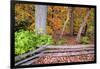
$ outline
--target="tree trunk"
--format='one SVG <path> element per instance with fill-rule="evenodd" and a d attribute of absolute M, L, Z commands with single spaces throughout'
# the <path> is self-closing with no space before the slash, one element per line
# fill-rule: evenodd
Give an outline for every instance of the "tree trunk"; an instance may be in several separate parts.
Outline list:
<path fill-rule="evenodd" d="M 74 24 L 73 20 L 74 22 L 73 13 L 74 8 L 72 7 L 70 7 L 70 35 L 73 36 L 73 22 Z"/>
<path fill-rule="evenodd" d="M 68 24 L 69 18 L 69 14 L 70 16 L 69 11 L 69 7 L 66 9 L 68 9 L 67 18 L 65 22 L 64 23 L 63 28 L 61 32 L 60 39 L 62 38 L 64 30 L 65 30 L 66 26 L 67 22 Z"/>
<path fill-rule="evenodd" d="M 35 24 L 36 32 L 40 34 L 45 34 L 46 32 L 46 26 L 47 14 L 47 6 L 43 5 L 35 5 Z"/>
<path fill-rule="evenodd" d="M 86 24 L 84 29 L 83 32 L 84 37 L 86 34 L 87 28 L 87 24 Z"/>
<path fill-rule="evenodd" d="M 86 24 L 87 21 L 90 14 L 91 9 L 90 11 L 90 9 L 87 9 L 87 13 L 83 20 L 83 21 L 78 32 L 76 40 L 78 41 L 76 42 L 80 42 L 81 34 L 83 29 Z"/>

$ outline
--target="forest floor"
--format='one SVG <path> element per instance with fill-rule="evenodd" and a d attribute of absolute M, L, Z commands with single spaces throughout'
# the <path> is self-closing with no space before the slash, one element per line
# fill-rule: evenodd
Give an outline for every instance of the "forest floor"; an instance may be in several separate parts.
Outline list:
<path fill-rule="evenodd" d="M 47 64 L 60 63 L 66 63 L 79 62 L 83 62 L 94 61 L 94 54 L 86 54 L 88 55 L 84 55 L 70 56 L 61 56 L 57 57 L 53 56 L 55 57 L 51 56 L 53 55 L 49 56 L 40 57 L 37 61 L 33 62 L 33 64 Z"/>
<path fill-rule="evenodd" d="M 76 45 L 81 44 L 77 42 L 76 39 L 76 35 L 72 36 L 68 34 L 62 37 L 63 41 L 64 39 L 64 44 L 71 45 Z M 94 40 L 91 40 L 90 38 L 90 43 L 88 44 L 94 44 Z"/>
<path fill-rule="evenodd" d="M 66 39 L 67 45 L 74 45 L 78 44 L 76 40 L 76 37 L 74 36 L 65 36 L 67 37 L 63 37 L 67 39 L 67 41 Z"/>

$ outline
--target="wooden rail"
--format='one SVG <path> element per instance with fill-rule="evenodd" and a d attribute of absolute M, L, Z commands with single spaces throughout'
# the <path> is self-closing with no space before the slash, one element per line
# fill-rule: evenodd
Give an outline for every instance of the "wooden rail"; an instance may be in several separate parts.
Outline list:
<path fill-rule="evenodd" d="M 41 46 L 41 47 L 35 50 L 36 51 L 32 50 L 29 52 L 15 57 L 15 61 L 20 60 L 25 57 L 26 57 L 30 55 L 34 55 L 34 54 L 39 52 L 45 49 L 46 46 Z"/>
<path fill-rule="evenodd" d="M 34 56 L 32 56 L 28 58 L 23 60 L 16 63 L 15 64 L 16 67 L 18 65 L 24 63 L 30 60 L 40 56 L 44 54 L 41 53 L 39 54 L 38 54 Z"/>
<path fill-rule="evenodd" d="M 88 45 L 67 45 L 69 46 L 65 45 L 61 45 L 55 46 L 54 45 L 46 46 L 46 48 L 94 48 L 94 45 L 92 44 Z"/>
<path fill-rule="evenodd" d="M 70 52 L 83 51 L 88 51 L 92 50 L 93 52 L 94 48 L 75 48 L 73 49 L 69 48 L 67 49 L 60 49 L 56 50 L 58 49 L 54 50 L 50 49 L 51 50 L 45 50 L 41 52 L 46 53 L 55 53 L 58 52 L 56 53 L 63 52 Z"/>
<path fill-rule="evenodd" d="M 40 48 L 36 50 L 25 54 L 20 56 L 15 57 L 17 61 L 20 57 L 21 58 L 24 57 L 28 55 L 34 55 L 32 56 L 27 58 L 16 63 L 15 62 L 15 66 L 20 65 L 28 65 L 37 60 L 37 58 L 45 56 L 70 56 L 77 55 L 90 54 L 94 54 L 95 53 L 94 50 L 94 45 L 75 45 L 73 46 L 46 46 L 40 47 Z"/>
<path fill-rule="evenodd" d="M 55 56 L 71 56 L 80 55 L 89 54 L 93 54 L 95 52 L 93 51 L 80 51 L 76 52 L 70 52 L 58 53 L 44 53 L 43 56 L 52 56 L 50 55 Z"/>

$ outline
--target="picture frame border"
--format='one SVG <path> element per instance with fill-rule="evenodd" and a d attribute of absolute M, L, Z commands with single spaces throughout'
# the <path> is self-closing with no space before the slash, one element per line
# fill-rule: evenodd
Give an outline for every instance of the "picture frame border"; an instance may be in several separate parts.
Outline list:
<path fill-rule="evenodd" d="M 96 47 L 97 43 L 96 42 L 96 34 L 97 36 L 96 32 L 97 34 L 96 29 L 96 21 L 97 23 L 96 16 L 96 5 L 88 5 L 74 4 L 59 3 L 42 2 L 30 1 L 11 1 L 10 4 L 11 2 L 10 6 L 11 4 L 10 9 L 10 15 L 11 13 L 10 17 L 11 15 L 10 22 L 11 20 L 10 27 L 10 68 L 23 68 L 38 67 L 45 67 L 46 65 L 46 67 L 50 66 L 54 66 L 69 65 L 73 65 L 88 64 L 92 64 L 98 62 L 96 61 L 97 59 L 97 54 L 96 49 L 97 51 Z M 14 37 L 15 39 L 14 34 L 14 28 L 15 18 L 14 20 L 15 14 L 15 4 L 19 4 L 17 3 L 26 4 L 33 4 L 46 5 L 61 6 L 77 7 L 83 7 L 94 8 L 95 12 L 94 11 L 95 15 L 94 19 L 95 23 L 95 30 L 94 28 L 95 36 L 94 34 L 95 39 L 94 43 L 95 47 L 94 52 L 95 50 L 94 57 L 95 57 L 94 61 L 84 62 L 80 62 L 66 63 L 61 63 L 49 64 L 45 64 L 31 65 L 16 66 L 15 65 L 15 58 L 14 60 L 15 57 L 14 52 L 15 54 L 14 45 L 14 41 L 15 43 Z"/>

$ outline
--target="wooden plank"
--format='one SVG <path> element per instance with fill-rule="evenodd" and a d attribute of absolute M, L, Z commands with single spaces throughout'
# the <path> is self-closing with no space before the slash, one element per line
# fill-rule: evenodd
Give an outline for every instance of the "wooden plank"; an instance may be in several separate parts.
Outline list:
<path fill-rule="evenodd" d="M 29 55 L 31 55 L 41 51 L 45 49 L 45 46 L 41 46 L 41 47 L 37 49 L 34 51 L 33 50 L 29 52 L 15 57 L 15 61 L 19 60 Z"/>
<path fill-rule="evenodd" d="M 28 65 L 32 64 L 33 66 L 33 62 L 38 61 L 36 60 L 40 60 L 37 58 L 35 59 L 33 59 L 25 63 L 21 64 L 22 65 Z"/>
<path fill-rule="evenodd" d="M 80 52 L 72 52 L 60 53 L 46 53 L 42 55 L 44 56 L 73 56 L 77 55 L 90 54 L 94 54 L 94 51 L 82 51 Z"/>
<path fill-rule="evenodd" d="M 60 46 L 56 46 L 50 45 L 52 46 L 46 46 L 46 48 L 83 48 L 94 47 L 94 45 L 67 45 L 69 46 L 65 45 L 62 46 L 58 45 Z"/>
<path fill-rule="evenodd" d="M 52 50 L 46 50 L 42 51 L 43 53 L 52 52 L 65 52 L 74 51 L 72 52 L 77 51 L 85 51 L 83 50 L 87 51 L 90 50 L 94 50 L 94 48 L 73 48 L 75 49 L 71 48 L 73 49 L 69 48 L 68 49 L 64 49 L 58 50 L 60 49 L 56 50 L 58 49 L 54 50 L 50 49 Z"/>
<path fill-rule="evenodd" d="M 25 59 L 16 63 L 15 62 L 15 66 L 19 65 L 30 60 L 40 56 L 44 54 L 42 53 L 36 55 Z"/>

